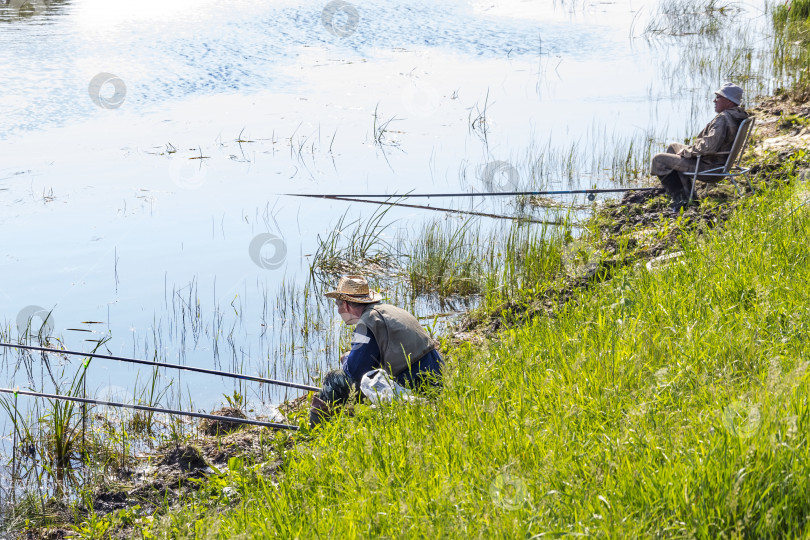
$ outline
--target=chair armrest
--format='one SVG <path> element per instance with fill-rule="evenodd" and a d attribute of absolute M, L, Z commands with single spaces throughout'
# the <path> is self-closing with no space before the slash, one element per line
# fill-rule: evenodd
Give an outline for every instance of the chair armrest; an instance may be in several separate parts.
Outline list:
<path fill-rule="evenodd" d="M 688 176 L 725 176 L 728 174 L 721 172 L 716 171 L 723 171 L 724 167 L 720 166 L 697 172 L 682 172 L 683 175 Z"/>

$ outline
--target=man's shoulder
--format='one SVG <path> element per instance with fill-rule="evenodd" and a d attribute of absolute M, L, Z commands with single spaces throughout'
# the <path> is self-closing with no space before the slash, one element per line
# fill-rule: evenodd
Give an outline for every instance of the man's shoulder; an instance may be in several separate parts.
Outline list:
<path fill-rule="evenodd" d="M 364 312 L 361 318 L 372 319 L 382 319 L 389 309 L 394 307 L 387 304 L 377 303 L 375 304 L 371 304 Z"/>
<path fill-rule="evenodd" d="M 376 312 L 382 316 L 391 315 L 402 315 L 404 314 L 412 316 L 409 312 L 401 308 L 388 304 L 380 303 L 372 306 L 369 312 Z"/>
<path fill-rule="evenodd" d="M 721 117 L 725 120 L 737 123 L 743 121 L 749 117 L 749 113 L 739 106 L 727 109 L 718 114 L 717 117 Z"/>
<path fill-rule="evenodd" d="M 381 304 L 375 304 L 363 314 L 369 318 L 369 319 L 388 320 L 394 319 L 401 322 L 408 322 L 417 321 L 416 317 L 408 311 L 399 307 L 388 304 L 379 303 Z"/>

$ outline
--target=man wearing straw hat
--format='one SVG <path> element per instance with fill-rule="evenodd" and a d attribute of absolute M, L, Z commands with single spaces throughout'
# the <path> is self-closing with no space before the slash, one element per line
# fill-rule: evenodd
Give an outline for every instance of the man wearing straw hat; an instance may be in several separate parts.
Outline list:
<path fill-rule="evenodd" d="M 355 275 L 341 277 L 336 290 L 325 293 L 326 297 L 335 299 L 339 314 L 347 325 L 356 325 L 351 342 L 351 351 L 342 357 L 342 369 L 329 372 L 324 380 L 324 389 L 313 400 L 313 409 L 310 416 L 314 421 L 313 414 L 316 410 L 327 411 L 329 403 L 345 401 L 348 396 L 349 385 L 359 386 L 363 375 L 375 369 L 382 368 L 401 386 L 410 387 L 418 391 L 429 385 L 438 383 L 443 361 L 433 341 L 414 316 L 401 308 L 381 303 L 381 294 L 370 290 L 366 277 Z"/>
<path fill-rule="evenodd" d="M 658 176 L 666 191 L 673 198 L 673 209 L 678 209 L 687 201 L 691 187 L 691 179 L 679 173 L 693 171 L 697 164 L 696 156 L 719 152 L 726 152 L 731 149 L 740 124 L 749 116 L 741 105 L 743 92 L 739 86 L 727 82 L 715 92 L 714 107 L 717 114 L 711 122 L 698 135 L 693 145 L 689 146 L 673 142 L 664 153 L 655 154 L 651 164 L 651 174 Z M 721 166 L 725 163 L 726 155 L 702 157 L 700 165 L 706 168 Z"/>

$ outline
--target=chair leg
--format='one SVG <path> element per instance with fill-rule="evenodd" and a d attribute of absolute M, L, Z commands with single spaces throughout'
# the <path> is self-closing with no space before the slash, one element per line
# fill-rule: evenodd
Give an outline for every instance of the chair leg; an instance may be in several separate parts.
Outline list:
<path fill-rule="evenodd" d="M 687 204 L 691 204 L 694 194 L 696 184 L 697 180 L 697 174 L 700 168 L 701 156 L 698 156 L 696 165 L 695 167 L 694 174 L 691 178 L 691 185 Z"/>
<path fill-rule="evenodd" d="M 750 180 L 747 172 L 743 174 L 743 175 L 749 187 L 751 188 L 752 192 L 752 193 L 756 193 L 756 190 L 752 184 Z"/>
<path fill-rule="evenodd" d="M 738 185 L 733 176 L 729 176 L 729 178 L 732 182 L 738 195 L 738 197 L 743 195 L 742 194 Z"/>

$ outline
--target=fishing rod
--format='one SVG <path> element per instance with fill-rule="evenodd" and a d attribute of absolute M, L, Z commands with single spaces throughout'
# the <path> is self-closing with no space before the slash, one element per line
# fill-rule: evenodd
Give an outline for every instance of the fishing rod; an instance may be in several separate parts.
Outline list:
<path fill-rule="evenodd" d="M 9 348 L 13 348 L 87 357 L 119 361 L 138 364 L 177 369 L 250 381 L 289 387 L 294 388 L 311 391 L 319 391 L 322 389 L 317 387 L 303 384 L 277 380 L 266 378 L 229 372 L 176 364 L 158 362 L 124 357 L 75 351 L 54 349 L 35 346 L 4 343 L 0 342 L 0 346 Z"/>
<path fill-rule="evenodd" d="M 633 191 L 653 191 L 659 189 L 659 187 L 638 187 L 634 188 L 602 188 L 571 190 L 524 191 L 497 192 L 433 193 L 381 194 L 311 194 L 289 193 L 283 195 L 292 196 L 316 198 L 352 198 L 356 197 L 371 198 L 392 198 L 396 197 L 407 198 L 456 197 L 481 197 L 526 195 L 530 196 L 551 195 L 579 194 L 623 193 Z"/>
<path fill-rule="evenodd" d="M 186 416 L 207 419 L 230 422 L 268 427 L 278 429 L 298 430 L 299 426 L 254 420 L 225 416 L 219 416 L 210 414 L 200 413 L 140 405 L 111 402 L 71 396 L 51 394 L 30 391 L 0 388 L 0 393 L 29 396 L 90 404 L 97 404 L 135 410 L 171 414 L 169 415 Z"/>
<path fill-rule="evenodd" d="M 558 221 L 538 220 L 526 217 L 512 216 L 506 216 L 497 214 L 455 209 L 409 204 L 397 202 L 383 201 L 374 201 L 355 198 L 351 198 L 347 196 L 323 196 L 323 198 L 340 201 L 354 202 L 403 207 L 422 209 L 467 215 L 509 220 L 512 221 L 516 220 L 533 223 L 552 225 L 561 225 L 562 223 Z"/>

